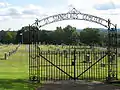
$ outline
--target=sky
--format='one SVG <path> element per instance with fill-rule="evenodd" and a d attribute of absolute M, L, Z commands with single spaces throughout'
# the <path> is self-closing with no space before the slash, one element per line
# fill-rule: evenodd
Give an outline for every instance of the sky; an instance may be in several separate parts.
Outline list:
<path fill-rule="evenodd" d="M 120 0 L 0 0 L 0 30 L 18 30 L 22 28 L 24 26 L 30 25 L 34 23 L 37 17 L 40 21 L 43 18 L 56 14 L 63 13 L 67 12 L 73 8 L 73 7 L 80 11 L 80 12 L 93 15 L 104 18 L 105 20 L 110 19 L 112 23 L 117 24 L 117 28 L 120 28 Z M 104 28 L 104 27 L 95 23 L 87 22 L 89 21 L 73 20 L 69 20 L 65 21 L 62 21 L 50 24 L 43 27 L 41 29 L 51 30 L 55 30 L 57 26 L 66 27 L 64 26 L 71 25 L 79 29 L 85 28 L 87 27 L 100 28 Z"/>

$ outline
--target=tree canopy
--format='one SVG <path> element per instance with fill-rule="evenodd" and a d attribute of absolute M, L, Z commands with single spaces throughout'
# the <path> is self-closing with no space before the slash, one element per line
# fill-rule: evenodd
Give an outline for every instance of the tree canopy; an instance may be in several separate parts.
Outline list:
<path fill-rule="evenodd" d="M 63 43 L 68 45 L 69 44 L 81 44 L 94 45 L 92 44 L 102 45 L 107 43 L 107 34 L 103 33 L 103 32 L 101 33 L 99 29 L 93 28 L 84 28 L 83 30 L 79 31 L 75 28 L 77 27 L 73 27 L 69 25 L 67 25 L 67 26 L 63 28 L 61 27 L 56 27 L 56 30 L 52 31 L 54 30 L 49 31 L 45 30 L 40 30 L 36 27 L 32 27 L 31 25 L 31 27 L 27 26 L 22 27 L 20 30 L 16 31 L 0 31 L 0 39 L 1 43 L 23 43 L 25 44 L 32 43 L 32 41 L 32 40 L 34 36 L 34 41 L 35 39 L 37 43 L 38 42 L 50 44 L 59 44 Z M 29 42 L 29 38 L 31 41 L 31 42 Z"/>

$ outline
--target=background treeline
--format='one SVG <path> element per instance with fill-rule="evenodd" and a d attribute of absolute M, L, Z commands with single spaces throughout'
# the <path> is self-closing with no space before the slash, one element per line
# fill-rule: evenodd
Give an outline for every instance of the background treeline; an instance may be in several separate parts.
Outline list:
<path fill-rule="evenodd" d="M 13 43 L 17 43 L 16 40 L 17 31 L 6 31 L 2 30 L 1 32 L 0 30 L 0 43 L 5 44 Z"/>
<path fill-rule="evenodd" d="M 63 43 L 68 45 L 69 44 L 84 44 L 91 45 L 95 44 L 98 45 L 103 46 L 107 45 L 107 30 L 102 30 L 95 28 L 84 28 L 83 30 L 79 30 L 74 27 L 73 27 L 69 25 L 63 28 L 61 27 L 56 27 L 56 30 L 46 31 L 48 30 L 38 30 L 38 28 L 34 27 L 30 27 L 31 28 L 31 32 L 36 31 L 33 33 L 34 35 L 31 34 L 30 37 L 29 37 L 29 28 L 28 26 L 23 27 L 19 30 L 17 31 L 3 31 L 5 30 L 0 31 L 0 42 L 5 44 L 14 43 L 12 44 L 22 43 L 26 44 L 30 43 L 29 40 L 29 38 L 30 38 L 31 41 L 33 36 L 34 37 L 37 42 L 41 42 L 43 44 L 59 44 Z M 118 32 L 118 36 L 119 38 L 119 34 Z"/>

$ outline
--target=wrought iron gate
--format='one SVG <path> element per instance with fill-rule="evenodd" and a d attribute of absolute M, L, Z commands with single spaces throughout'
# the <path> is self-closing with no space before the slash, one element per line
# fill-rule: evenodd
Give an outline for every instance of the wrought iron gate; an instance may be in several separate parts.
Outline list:
<path fill-rule="evenodd" d="M 104 68 L 108 68 L 107 60 L 106 55 L 107 57 L 107 52 L 105 51 L 101 52 L 85 51 L 76 51 L 76 49 L 73 49 L 75 50 L 69 52 L 53 51 L 42 51 L 40 55 L 40 64 L 41 72 L 40 76 L 41 80 L 65 80 L 72 79 L 76 80 L 80 79 L 93 80 L 102 80 L 106 78 L 107 76 L 107 69 Z M 96 55 L 96 57 L 93 56 Z"/>
<path fill-rule="evenodd" d="M 84 17 L 83 20 L 87 20 L 90 21 L 95 22 L 104 26 L 108 28 L 108 41 L 107 50 L 105 51 L 100 52 L 90 51 L 82 51 L 75 48 L 73 50 L 65 51 L 58 51 L 60 50 L 52 51 L 50 50 L 46 51 L 42 51 L 39 45 L 38 38 L 39 40 L 38 33 L 38 28 L 40 28 L 40 27 L 55 21 L 49 21 L 49 17 L 46 18 L 41 20 L 36 20 L 36 22 L 32 25 L 30 26 L 29 24 L 29 80 L 35 82 L 40 82 L 40 80 L 59 80 L 64 79 L 64 80 L 68 79 L 72 79 L 76 80 L 79 79 L 96 80 L 100 79 L 101 80 L 106 80 L 111 81 L 109 80 L 117 79 L 117 30 L 116 25 L 112 24 L 109 19 L 108 21 L 98 17 L 94 17 L 100 19 L 99 22 L 95 20 L 89 19 L 88 16 L 86 16 L 86 18 Z M 78 15 L 79 14 L 84 16 L 88 14 L 84 14 L 74 10 L 74 11 L 67 13 L 68 15 L 70 14 L 74 17 L 67 17 L 67 19 L 76 19 L 81 20 L 81 19 L 75 18 L 74 15 Z M 40 23 L 42 20 L 46 23 L 45 24 L 39 25 L 39 21 Z M 103 21 L 107 22 L 107 25 L 105 25 L 101 22 Z M 62 19 L 65 20 L 65 18 Z M 58 21 L 60 20 L 59 18 Z"/>

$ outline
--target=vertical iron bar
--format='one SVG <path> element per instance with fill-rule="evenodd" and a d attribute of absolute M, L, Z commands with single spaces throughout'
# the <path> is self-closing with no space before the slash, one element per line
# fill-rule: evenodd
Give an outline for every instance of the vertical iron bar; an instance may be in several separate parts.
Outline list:
<path fill-rule="evenodd" d="M 52 69 L 52 65 L 50 63 L 51 68 L 50 66 L 50 80 L 52 80 L 52 76 L 53 72 Z M 52 62 L 52 50 L 48 51 L 50 52 L 50 59 Z"/>
<path fill-rule="evenodd" d="M 74 47 L 74 80 L 76 80 L 76 57 L 75 52 L 76 54 L 76 49 Z"/>
<path fill-rule="evenodd" d="M 50 70 L 51 66 L 52 65 L 48 64 L 49 66 L 48 65 L 49 69 L 48 71 L 49 75 L 49 81 L 51 76 L 51 75 L 50 71 L 51 72 Z M 51 60 L 50 57 L 50 50 L 48 50 L 48 56 L 49 60 Z"/>
<path fill-rule="evenodd" d="M 44 75 L 43 73 L 44 77 L 43 76 L 44 80 L 46 80 L 45 71 L 46 66 L 45 62 L 46 62 L 43 58 L 43 62 L 44 66 L 43 68 L 44 72 Z M 43 48 L 43 54 L 45 57 L 45 52 Z"/>
<path fill-rule="evenodd" d="M 71 50 L 69 45 L 70 52 L 69 56 L 70 58 L 67 62 L 68 66 L 67 70 L 72 77 L 70 69 L 71 63 Z M 68 80 L 70 80 L 70 77 L 68 77 Z"/>
<path fill-rule="evenodd" d="M 31 62 L 30 51 L 30 44 L 31 46 L 30 42 L 31 38 L 30 40 L 30 24 L 29 26 L 29 30 L 28 35 L 29 33 L 28 38 L 29 44 L 28 42 L 29 46 L 29 62 L 28 60 L 29 66 L 29 79 L 30 81 L 31 73 L 31 65 L 30 60 Z"/>
<path fill-rule="evenodd" d="M 59 67 L 60 67 L 60 63 L 62 56 L 61 52 L 62 53 L 63 52 L 59 51 L 59 55 L 58 62 Z M 58 73 L 57 77 L 58 75 L 58 80 L 60 80 L 60 73 L 61 73 L 58 69 Z"/>
<path fill-rule="evenodd" d="M 46 80 L 46 82 L 48 77 L 47 76 L 48 71 L 47 73 L 47 61 L 45 61 L 46 68 L 45 69 L 45 74 Z M 45 58 L 47 58 L 47 51 L 45 49 Z M 46 45 L 45 46 L 46 48 Z"/>
<path fill-rule="evenodd" d="M 84 70 L 83 69 L 83 65 L 81 68 L 81 60 L 83 60 L 83 57 L 82 59 L 83 55 L 80 50 L 79 52 L 78 50 L 78 55 L 79 57 L 78 62 L 79 60 L 78 65 L 79 63 L 78 70 L 77 76 L 80 72 L 78 72 Z M 83 74 L 82 77 L 83 79 Z M 80 56 L 81 54 L 82 56 Z M 83 70 L 81 70 L 81 69 L 82 69 Z"/>
<path fill-rule="evenodd" d="M 56 51 L 54 49 L 54 58 L 52 62 L 55 64 L 55 63 L 56 59 L 55 61 Z M 55 79 L 55 66 L 54 69 L 54 75 L 53 79 Z"/>
<path fill-rule="evenodd" d="M 66 51 L 65 59 L 63 60 L 62 61 L 62 68 L 65 72 L 65 68 L 64 64 L 65 60 L 68 60 L 67 55 L 68 52 Z M 63 79 L 64 81 L 65 79 L 65 75 L 62 75 Z M 68 48 L 67 45 L 66 48 Z M 66 49 L 65 48 L 65 50 L 66 50 Z"/>
<path fill-rule="evenodd" d="M 65 65 L 66 63 L 66 71 L 68 74 L 69 71 L 68 70 L 69 68 L 67 68 L 68 67 L 70 66 L 68 66 L 69 64 L 69 62 L 71 58 L 70 57 L 70 48 L 69 47 L 71 46 L 69 45 L 68 49 L 69 49 L 69 54 L 68 55 L 69 59 L 67 60 L 66 61 Z M 68 79 L 66 74 L 66 81 Z"/>
<path fill-rule="evenodd" d="M 96 79 L 97 81 L 99 77 L 98 70 L 98 63 L 100 62 L 96 63 Z M 99 52 L 100 54 L 99 58 L 100 56 L 101 58 L 101 51 Z"/>

